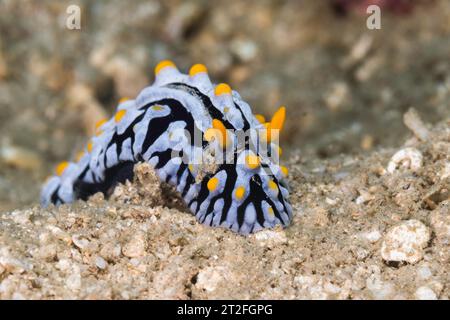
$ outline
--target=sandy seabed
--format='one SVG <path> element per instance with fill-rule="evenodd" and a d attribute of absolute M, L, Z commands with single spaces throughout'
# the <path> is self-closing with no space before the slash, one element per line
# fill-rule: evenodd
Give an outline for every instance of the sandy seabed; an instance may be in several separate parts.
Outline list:
<path fill-rule="evenodd" d="M 181 299 L 248 299 L 450 299 L 450 31 L 450 2 L 446 0 L 415 0 L 410 12 L 396 13 L 383 9 L 381 30 L 367 30 L 365 12 L 352 11 L 349 1 L 334 1 L 348 4 L 344 11 L 335 10 L 330 1 L 202 1 L 154 0 L 108 1 L 67 0 L 38 2 L 14 0 L 1 2 L 0 36 L 0 299 Z M 94 132 L 95 122 L 113 114 L 120 97 L 134 97 L 153 80 L 153 67 L 162 59 L 172 59 L 184 73 L 195 63 L 205 63 L 214 82 L 228 82 L 251 106 L 253 111 L 269 117 L 281 104 L 287 107 L 287 121 L 281 137 L 282 163 L 289 168 L 290 200 L 295 212 L 292 225 L 285 229 L 266 230 L 247 237 L 222 229 L 212 228 L 199 224 L 172 190 L 157 180 L 152 169 L 144 164 L 136 167 L 136 181 L 118 187 L 108 200 L 97 194 L 88 201 L 43 209 L 38 204 L 40 186 L 59 161 L 72 159 Z M 67 6 L 77 2 L 82 11 L 82 30 L 68 31 L 64 24 Z"/>
<path fill-rule="evenodd" d="M 224 229 L 212 228 L 199 224 L 167 186 L 159 183 L 150 165 L 142 164 L 135 167 L 135 181 L 117 187 L 110 199 L 105 200 L 101 194 L 94 195 L 89 201 L 45 209 L 39 207 L 11 212 L 0 216 L 0 299 L 31 299 L 69 298 L 88 299 L 361 299 L 449 299 L 450 223 L 450 121 L 444 121 L 430 131 L 424 126 L 412 127 L 415 134 L 398 150 L 381 150 L 365 156 L 345 156 L 327 160 L 290 158 L 291 203 L 294 209 L 293 225 L 285 229 L 267 230 L 245 237 Z"/>

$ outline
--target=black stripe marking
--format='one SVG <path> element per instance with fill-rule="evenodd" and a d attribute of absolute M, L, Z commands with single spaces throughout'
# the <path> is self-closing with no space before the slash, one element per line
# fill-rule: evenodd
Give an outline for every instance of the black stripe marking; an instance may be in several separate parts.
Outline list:
<path fill-rule="evenodd" d="M 141 154 L 143 155 L 147 150 L 161 135 L 167 131 L 167 129 L 172 122 L 179 121 L 183 121 L 187 124 L 185 128 L 189 133 L 191 137 L 191 145 L 193 145 L 194 141 L 195 134 L 199 134 L 200 137 L 202 134 L 196 126 L 193 118 L 191 113 L 178 101 L 174 99 L 162 99 L 162 100 L 151 102 L 153 103 L 147 105 L 141 108 L 148 108 L 153 105 L 157 104 L 169 106 L 170 112 L 167 116 L 163 117 L 152 118 L 149 123 L 148 129 L 142 148 Z M 206 146 L 205 142 L 202 146 Z"/>
<path fill-rule="evenodd" d="M 279 212 L 274 203 L 270 198 L 265 192 L 262 185 L 262 181 L 259 175 L 255 174 L 250 180 L 250 189 L 249 194 L 244 202 L 238 207 L 237 218 L 239 226 L 240 228 L 244 222 L 245 210 L 248 204 L 252 202 L 254 206 L 256 211 L 256 215 L 258 223 L 262 226 L 265 220 L 262 205 L 262 201 L 266 200 L 265 201 L 273 208 L 275 217 L 277 217 L 284 225 L 285 223 L 281 217 Z"/>
<path fill-rule="evenodd" d="M 62 199 L 59 197 L 58 193 L 60 189 L 61 186 L 58 186 L 54 192 L 52 194 L 50 200 L 53 204 L 57 205 L 59 200 L 62 204 L 63 203 Z"/>
<path fill-rule="evenodd" d="M 216 202 L 220 199 L 224 199 L 224 202 L 221 215 L 220 222 L 221 223 L 226 220 L 227 214 L 231 205 L 233 200 L 232 198 L 232 194 L 236 181 L 237 177 L 237 173 L 235 169 L 235 165 L 231 164 L 222 164 L 217 171 L 217 173 L 224 170 L 226 174 L 226 178 L 225 185 L 222 192 L 218 194 L 212 198 L 209 204 L 205 215 L 203 221 L 205 221 L 206 217 L 214 212 L 214 206 Z M 211 225 L 213 220 L 211 219 Z"/>
<path fill-rule="evenodd" d="M 130 161 L 124 161 L 126 162 L 121 162 L 114 166 L 105 170 L 105 179 L 103 182 L 95 183 L 88 183 L 81 180 L 80 178 L 75 181 L 73 186 L 75 197 L 83 200 L 87 200 L 90 196 L 98 192 L 102 192 L 107 198 L 111 194 L 115 186 L 120 183 L 123 183 L 127 180 L 132 181 L 134 174 L 133 170 L 134 166 L 134 162 Z"/>
<path fill-rule="evenodd" d="M 172 148 L 171 150 L 170 148 L 163 151 L 159 151 L 153 152 L 150 158 L 150 159 L 157 155 L 158 159 L 158 162 L 155 167 L 155 169 L 160 169 L 166 165 L 171 158 L 172 152 Z"/>
<path fill-rule="evenodd" d="M 167 87 L 176 89 L 180 89 L 187 92 L 193 96 L 197 97 L 202 103 L 210 115 L 214 119 L 218 119 L 222 121 L 227 129 L 235 129 L 231 123 L 227 121 L 221 111 L 214 106 L 210 98 L 206 95 L 196 88 L 182 83 L 170 83 Z M 234 106 L 238 109 L 241 114 L 244 124 L 243 131 L 247 130 L 251 127 L 249 123 L 241 109 L 240 106 L 235 103 L 234 102 Z"/>
<path fill-rule="evenodd" d="M 177 184 L 178 186 L 181 182 L 182 175 L 184 174 L 185 170 L 187 170 L 187 164 L 183 161 L 180 165 L 176 174 L 177 176 Z"/>
<path fill-rule="evenodd" d="M 190 186 L 195 183 L 195 179 L 191 172 L 190 171 L 186 179 L 186 184 L 182 192 L 182 197 L 184 198 L 189 190 Z M 189 205 L 191 204 L 190 202 Z"/>
<path fill-rule="evenodd" d="M 122 145 L 126 139 L 131 138 L 131 146 L 133 146 L 135 138 L 135 136 L 133 128 L 137 123 L 141 122 L 145 115 L 145 112 L 136 117 L 133 121 L 122 134 L 118 134 L 117 132 L 117 128 L 116 126 L 115 131 L 110 141 L 106 147 L 102 152 L 104 153 L 104 167 L 107 168 L 107 161 L 106 152 L 115 142 L 116 144 L 117 158 L 118 158 L 118 160 L 122 150 Z M 132 155 L 134 159 L 134 154 L 132 154 Z"/>

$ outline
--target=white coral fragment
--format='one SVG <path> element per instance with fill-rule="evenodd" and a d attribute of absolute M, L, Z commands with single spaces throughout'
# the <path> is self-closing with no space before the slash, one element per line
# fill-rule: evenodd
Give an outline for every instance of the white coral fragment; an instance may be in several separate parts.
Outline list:
<path fill-rule="evenodd" d="M 424 254 L 424 249 L 427 245 L 430 239 L 431 232 L 422 222 L 412 219 L 391 228 L 384 237 L 381 248 L 381 256 L 386 261 L 403 261 L 412 264 L 414 264 L 421 260 Z"/>
<path fill-rule="evenodd" d="M 420 151 L 415 148 L 409 147 L 400 150 L 394 154 L 389 163 L 387 169 L 388 173 L 394 173 L 396 169 L 400 166 L 404 167 L 413 171 L 417 171 L 418 169 L 422 167 L 423 157 Z"/>

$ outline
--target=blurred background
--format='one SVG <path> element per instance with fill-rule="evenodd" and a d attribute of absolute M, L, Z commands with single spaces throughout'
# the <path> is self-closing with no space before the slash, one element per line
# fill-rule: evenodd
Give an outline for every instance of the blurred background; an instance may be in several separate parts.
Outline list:
<path fill-rule="evenodd" d="M 162 59 L 172 59 L 184 73 L 194 63 L 204 63 L 208 68 L 213 82 L 228 82 L 251 105 L 254 112 L 269 116 L 281 105 L 286 105 L 288 118 L 282 142 L 285 157 L 299 153 L 307 162 L 319 158 L 331 158 L 343 153 L 356 155 L 402 144 L 408 132 L 402 121 L 403 113 L 411 107 L 416 109 L 424 120 L 432 124 L 450 116 L 450 0 L 363 0 L 281 1 L 277 0 L 215 1 L 138 0 L 128 1 L 49 1 L 0 0 L 0 212 L 37 203 L 41 183 L 59 161 L 72 158 L 78 149 L 82 148 L 93 131 L 95 121 L 112 114 L 120 97 L 133 97 L 153 80 L 153 67 Z M 368 4 L 377 4 L 381 9 L 381 30 L 369 30 L 366 25 Z M 81 30 L 69 30 L 66 26 L 68 5 L 78 5 L 81 9 Z"/>

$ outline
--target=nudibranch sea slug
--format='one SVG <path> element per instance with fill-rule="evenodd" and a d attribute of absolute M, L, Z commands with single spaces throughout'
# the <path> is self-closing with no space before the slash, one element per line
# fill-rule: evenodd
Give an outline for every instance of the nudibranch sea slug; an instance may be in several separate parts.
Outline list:
<path fill-rule="evenodd" d="M 206 66 L 199 64 L 192 66 L 188 74 L 181 73 L 172 61 L 164 60 L 156 66 L 154 83 L 143 89 L 135 99 L 121 99 L 114 117 L 97 122 L 95 136 L 90 139 L 85 148 L 74 161 L 60 163 L 56 169 L 56 175 L 47 180 L 41 192 L 41 205 L 70 203 L 77 199 L 85 200 L 94 193 L 103 192 L 107 197 L 116 184 L 133 179 L 133 166 L 139 162 L 147 162 L 152 166 L 160 179 L 174 186 L 198 221 L 207 225 L 227 228 L 244 235 L 279 225 L 287 227 L 292 219 L 292 208 L 288 201 L 287 168 L 278 164 L 281 151 L 278 142 L 279 133 L 283 126 L 285 118 L 285 108 L 281 106 L 267 123 L 263 116 L 253 114 L 248 104 L 242 100 L 239 94 L 224 83 L 214 85 L 209 79 Z"/>

